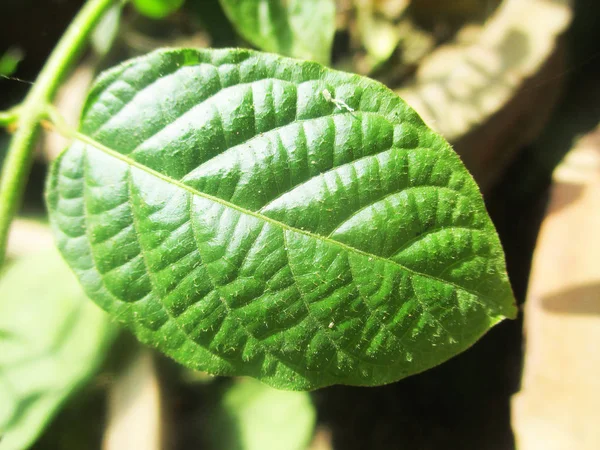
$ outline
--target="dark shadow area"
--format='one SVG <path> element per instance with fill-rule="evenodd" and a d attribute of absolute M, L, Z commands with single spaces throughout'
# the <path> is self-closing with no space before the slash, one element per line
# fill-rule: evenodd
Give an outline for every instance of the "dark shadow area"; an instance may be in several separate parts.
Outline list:
<path fill-rule="evenodd" d="M 100 450 L 103 436 L 103 430 L 106 425 L 106 392 L 99 383 L 92 381 L 77 394 L 71 397 L 61 408 L 59 413 L 52 421 L 52 426 L 48 427 L 35 443 L 30 450 L 38 450 L 61 449 L 68 450 L 75 449 Z"/>
<path fill-rule="evenodd" d="M 29 83 L 34 81 L 50 53 L 74 16 L 84 2 L 83 0 L 59 0 L 55 1 L 47 0 L 42 1 L 34 0 L 0 0 L 0 18 L 4 20 L 4 26 L 0 27 L 0 55 L 10 48 L 18 48 L 22 52 L 23 58 L 12 76 L 20 80 L 0 78 L 0 110 L 5 110 L 22 101 L 31 86 Z M 43 193 L 45 176 L 47 168 L 45 162 L 35 160 L 29 179 L 23 203 L 26 207 L 21 211 L 25 214 L 40 214 L 44 209 Z M 0 164 L 11 137 L 4 128 L 0 128 Z"/>
<path fill-rule="evenodd" d="M 506 254 L 508 270 L 517 299 L 525 298 L 533 250 L 541 222 L 546 209 L 553 170 L 581 136 L 596 128 L 600 122 L 600 27 L 591 28 L 591 22 L 600 23 L 600 3 L 585 0 L 576 2 L 574 24 L 567 37 L 569 44 L 569 71 L 556 75 L 569 79 L 560 101 L 541 134 L 535 142 L 523 149 L 505 172 L 501 183 L 494 187 L 486 197 L 486 204 L 500 235 Z M 561 206 L 565 206 L 580 194 L 580 189 L 575 186 L 568 188 L 569 194 Z M 548 87 L 542 84 L 534 88 L 541 90 Z"/>
<path fill-rule="evenodd" d="M 461 25 L 468 21 L 474 21 L 482 24 L 488 18 L 500 7 L 502 0 L 476 0 L 478 1 L 441 2 L 438 0 L 411 0 L 409 3 L 410 14 L 415 18 L 415 21 L 419 26 L 432 31 L 439 40 L 444 41 L 452 38 Z M 438 14 L 431 14 L 432 9 L 438 11 Z M 439 4 L 447 3 L 449 5 L 444 7 Z"/>
<path fill-rule="evenodd" d="M 83 0 L 60 0 L 56 1 L 46 0 L 1 0 L 0 5 L 0 17 L 3 21 L 3 25 L 0 29 L 0 55 L 10 48 L 19 48 L 22 52 L 23 58 L 14 74 L 17 78 L 33 82 L 51 51 L 69 23 L 84 2 Z M 0 78 L 0 109 L 5 109 L 20 101 L 31 85 L 24 83 Z"/>
<path fill-rule="evenodd" d="M 564 290 L 555 294 L 542 299 L 542 304 L 543 308 L 551 312 L 559 314 L 600 315 L 600 283 L 594 283 L 579 286 L 574 288 Z"/>
<path fill-rule="evenodd" d="M 387 386 L 368 388 L 337 386 L 317 391 L 313 395 L 319 411 L 320 421 L 332 429 L 334 449 L 405 449 L 432 450 L 442 449 L 481 450 L 509 450 L 514 448 L 514 442 L 510 427 L 509 401 L 519 382 L 521 361 L 520 348 L 521 324 L 519 320 L 505 322 L 492 330 L 471 349 L 436 368 Z"/>

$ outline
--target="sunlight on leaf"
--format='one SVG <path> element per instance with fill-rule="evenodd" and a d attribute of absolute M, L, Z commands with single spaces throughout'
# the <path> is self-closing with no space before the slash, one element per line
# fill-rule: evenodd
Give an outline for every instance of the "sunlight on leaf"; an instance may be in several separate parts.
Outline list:
<path fill-rule="evenodd" d="M 303 59 L 312 60 L 325 64 L 329 63 L 331 56 L 331 50 L 335 28 L 335 0 L 220 0 L 224 10 L 240 34 L 252 44 L 263 50 Z"/>
<path fill-rule="evenodd" d="M 115 329 L 108 316 L 86 298 L 74 277 L 57 252 L 55 250 L 20 259 L 4 272 L 0 281 L 0 433 L 3 437 L 0 443 L 0 450 L 15 450 L 29 447 L 55 414 L 62 403 L 96 371 L 114 334 Z"/>
<path fill-rule="evenodd" d="M 154 19 L 161 19 L 177 11 L 183 4 L 185 0 L 133 0 L 132 2 L 135 7 L 141 14 Z"/>
<path fill-rule="evenodd" d="M 273 386 L 288 389 L 312 389 L 333 384 L 374 385 L 389 383 L 434 366 L 469 347 L 496 322 L 516 314 L 500 243 L 475 182 L 445 140 L 426 127 L 416 113 L 384 85 L 359 76 L 330 70 L 320 65 L 247 50 L 205 50 L 181 49 L 158 51 L 126 63 L 104 74 L 92 89 L 84 110 L 80 138 L 54 162 L 47 187 L 47 202 L 57 243 L 91 298 L 134 331 L 141 341 L 151 344 L 187 366 L 214 374 L 254 376 Z"/>
<path fill-rule="evenodd" d="M 95 28 L 90 37 L 92 46 L 96 53 L 101 56 L 106 55 L 110 49 L 115 39 L 118 34 L 122 10 L 123 7 L 121 3 L 115 3 L 105 14 Z"/>
<path fill-rule="evenodd" d="M 279 391 L 251 379 L 245 379 L 233 385 L 223 396 L 220 407 L 211 424 L 213 447 L 217 450 L 304 450 L 312 438 L 316 417 L 316 412 L 308 393 Z"/>

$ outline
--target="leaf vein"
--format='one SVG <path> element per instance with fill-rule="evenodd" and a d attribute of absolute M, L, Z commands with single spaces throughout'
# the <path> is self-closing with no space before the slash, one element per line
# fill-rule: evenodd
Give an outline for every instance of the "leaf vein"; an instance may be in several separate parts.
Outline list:
<path fill-rule="evenodd" d="M 299 233 L 330 244 L 345 250 L 351 252 L 374 258 L 383 262 L 397 266 L 407 272 L 422 276 L 444 284 L 447 284 L 476 296 L 477 295 L 466 288 L 451 282 L 441 279 L 429 274 L 416 271 L 395 261 L 350 246 L 341 242 L 304 230 L 292 227 L 286 224 L 259 213 L 244 208 L 215 196 L 199 191 L 179 181 L 158 172 L 96 141 L 88 136 L 73 130 L 73 136 L 93 148 L 117 159 L 126 164 L 137 168 L 167 183 L 178 187 L 190 193 L 239 212 L 270 223 L 281 229 Z"/>

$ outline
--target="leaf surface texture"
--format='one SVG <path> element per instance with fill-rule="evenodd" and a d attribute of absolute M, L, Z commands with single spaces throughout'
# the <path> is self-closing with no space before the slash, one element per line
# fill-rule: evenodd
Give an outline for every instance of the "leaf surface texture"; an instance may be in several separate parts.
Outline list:
<path fill-rule="evenodd" d="M 433 366 L 468 347 L 492 325 L 515 312 L 501 247 L 475 182 L 447 143 L 424 125 L 418 115 L 390 90 L 372 80 L 323 68 L 319 65 L 245 50 L 182 50 L 159 51 L 124 64 L 104 74 L 90 93 L 80 127 L 86 138 L 76 142 L 55 162 L 49 180 L 47 196 L 51 219 L 61 251 L 78 275 L 89 296 L 133 330 L 141 340 L 155 346 L 185 365 L 217 374 L 250 375 L 278 388 L 312 389 L 336 383 L 370 385 L 388 383 Z"/>

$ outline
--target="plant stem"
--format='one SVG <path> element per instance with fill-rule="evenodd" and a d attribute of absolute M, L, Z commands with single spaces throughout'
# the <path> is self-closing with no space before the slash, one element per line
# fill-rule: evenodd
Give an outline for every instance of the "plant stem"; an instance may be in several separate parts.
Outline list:
<path fill-rule="evenodd" d="M 11 125 L 17 121 L 19 117 L 20 105 L 6 111 L 0 111 L 0 127 L 6 127 Z"/>
<path fill-rule="evenodd" d="M 113 4 L 115 0 L 89 0 L 74 19 L 53 51 L 35 83 L 27 95 L 19 111 L 18 128 L 11 141 L 3 168 L 0 183 L 0 267 L 4 261 L 10 225 L 15 214 L 20 204 L 32 163 L 34 146 L 38 137 L 40 128 L 39 123 L 46 111 L 47 104 L 51 102 L 61 81 L 81 51 L 94 27 L 107 9 Z"/>

